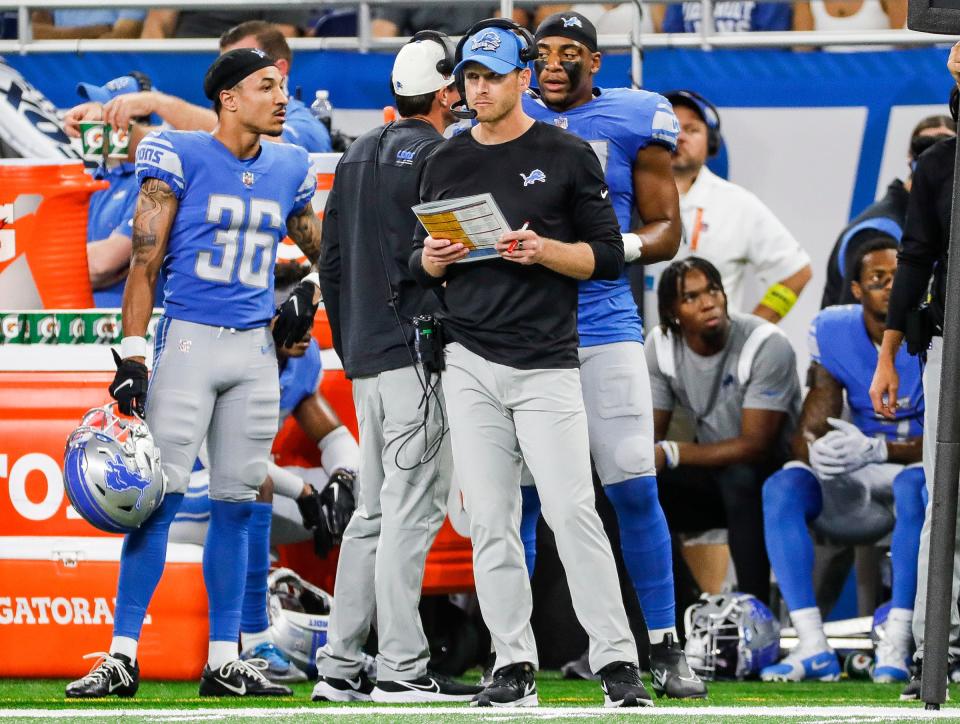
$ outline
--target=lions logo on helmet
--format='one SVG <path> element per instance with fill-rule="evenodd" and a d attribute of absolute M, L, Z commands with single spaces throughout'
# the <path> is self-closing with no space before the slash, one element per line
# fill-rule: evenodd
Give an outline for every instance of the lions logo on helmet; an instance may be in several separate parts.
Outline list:
<path fill-rule="evenodd" d="M 684 649 L 687 660 L 692 669 L 704 679 L 742 679 L 758 674 L 763 667 L 776 662 L 780 649 L 779 624 L 768 607 L 751 594 L 731 593 L 718 595 L 702 594 L 700 601 L 687 608 L 684 617 L 684 626 L 687 638 Z"/>
<path fill-rule="evenodd" d="M 501 38 L 497 33 L 492 30 L 488 30 L 475 38 L 471 45 L 471 51 L 479 50 L 491 52 L 495 52 L 501 45 Z"/>
<path fill-rule="evenodd" d="M 273 570 L 268 579 L 270 629 L 271 639 L 293 664 L 313 678 L 317 677 L 316 662 L 316 652 L 326 643 L 328 622 L 333 600 L 330 594 L 304 580 L 292 570 L 285 568 Z"/>
<path fill-rule="evenodd" d="M 161 505 L 165 492 L 165 479 L 162 471 L 160 457 L 146 423 L 138 418 L 127 420 L 116 416 L 116 403 L 88 411 L 67 441 L 64 460 L 64 476 L 65 490 L 73 507 L 83 518 L 96 527 L 109 532 L 128 533 L 138 528 Z"/>

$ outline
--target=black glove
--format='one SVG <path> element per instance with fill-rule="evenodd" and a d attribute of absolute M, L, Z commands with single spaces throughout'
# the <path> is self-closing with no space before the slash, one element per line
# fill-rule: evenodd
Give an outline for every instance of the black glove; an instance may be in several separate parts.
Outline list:
<path fill-rule="evenodd" d="M 312 282 L 302 281 L 294 290 L 289 298 L 277 308 L 277 316 L 273 329 L 273 337 L 277 347 L 289 347 L 302 339 L 307 332 L 311 329 L 318 306 L 313 303 L 316 287 Z"/>
<path fill-rule="evenodd" d="M 328 484 L 320 494 L 321 510 L 327 528 L 337 543 L 339 543 L 356 507 L 354 492 L 355 475 L 351 472 L 343 469 L 337 469 L 330 477 Z"/>
<path fill-rule="evenodd" d="M 326 558 L 334 546 L 338 544 L 339 540 L 335 541 L 327 527 L 325 521 L 321 520 L 319 525 L 313 529 L 314 545 L 314 550 L 316 555 L 321 558 Z"/>
<path fill-rule="evenodd" d="M 111 396 L 117 401 L 120 412 L 125 415 L 132 415 L 134 411 L 142 417 L 144 413 L 148 384 L 148 371 L 145 365 L 132 359 L 121 359 L 116 350 L 111 350 L 117 367 L 117 371 L 114 379 L 108 390 Z"/>
<path fill-rule="evenodd" d="M 302 495 L 295 500 L 297 504 L 303 521 L 303 526 L 309 530 L 313 530 L 319 525 L 324 522 L 321 512 L 321 505 L 320 494 L 310 486 L 310 493 Z"/>

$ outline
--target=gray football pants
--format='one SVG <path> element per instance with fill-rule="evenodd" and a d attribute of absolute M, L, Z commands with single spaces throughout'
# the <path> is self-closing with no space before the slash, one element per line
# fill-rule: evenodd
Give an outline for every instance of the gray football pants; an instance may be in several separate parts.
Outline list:
<path fill-rule="evenodd" d="M 925 408 L 924 416 L 923 463 L 929 500 L 926 510 L 920 540 L 917 591 L 914 608 L 913 631 L 917 647 L 917 658 L 922 657 L 924 644 L 926 603 L 930 542 L 932 501 L 933 497 L 935 458 L 940 392 L 940 379 L 942 363 L 942 337 L 934 337 L 923 374 L 923 384 Z M 958 520 L 957 537 L 955 543 L 952 588 L 951 626 L 950 641 L 957 642 L 960 638 L 960 614 L 956 604 L 960 590 L 960 520 Z M 951 652 L 956 653 L 955 647 L 951 645 Z"/>
<path fill-rule="evenodd" d="M 475 583 L 483 617 L 491 633 L 496 653 L 496 669 L 519 661 L 538 665 L 536 644 L 530 622 L 533 600 L 519 532 L 521 463 L 525 461 L 536 482 L 544 517 L 553 530 L 578 619 L 590 638 L 589 657 L 593 672 L 615 661 L 637 662 L 637 652 L 624 609 L 611 547 L 595 509 L 586 416 L 577 368 L 522 370 L 490 362 L 456 343 L 446 346 L 446 370 L 443 376 L 457 474 L 470 520 Z"/>
<path fill-rule="evenodd" d="M 366 642 L 374 614 L 377 618 L 379 680 L 411 680 L 425 674 L 430 651 L 418 612 L 426 556 L 444 519 L 452 464 L 449 441 L 445 437 L 433 459 L 420 463 L 428 444 L 440 438 L 444 420 L 443 402 L 439 387 L 429 401 L 427 438 L 420 427 L 423 421 L 422 386 L 412 366 L 353 380 L 353 394 L 359 425 L 360 468 L 358 474 L 357 507 L 343 535 L 337 569 L 333 610 L 329 622 L 326 645 L 318 652 L 317 665 L 321 675 L 339 678 L 354 678 L 362 667 L 362 646 Z"/>
<path fill-rule="evenodd" d="M 267 327 L 245 330 L 216 327 L 162 317 L 156 331 L 154 360 L 146 407 L 146 420 L 160 453 L 169 493 L 185 493 L 201 442 L 207 438 L 210 461 L 209 495 L 211 499 L 237 502 L 253 500 L 265 476 L 271 446 L 277 431 L 279 410 L 279 380 L 276 354 L 271 334 Z"/>

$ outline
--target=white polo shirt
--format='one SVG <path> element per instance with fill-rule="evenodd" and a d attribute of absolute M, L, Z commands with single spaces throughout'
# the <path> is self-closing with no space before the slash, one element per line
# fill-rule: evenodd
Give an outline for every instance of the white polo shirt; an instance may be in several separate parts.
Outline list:
<path fill-rule="evenodd" d="M 743 297 L 744 273 L 749 265 L 760 282 L 761 294 L 771 285 L 794 274 L 810 263 L 810 257 L 784 225 L 760 199 L 744 188 L 719 177 L 704 166 L 688 192 L 680 197 L 680 206 L 683 236 L 676 260 L 695 255 L 708 259 L 720 271 L 731 311 L 752 312 L 759 300 L 749 300 L 745 309 Z M 658 264 L 655 272 L 657 281 L 664 265 Z"/>

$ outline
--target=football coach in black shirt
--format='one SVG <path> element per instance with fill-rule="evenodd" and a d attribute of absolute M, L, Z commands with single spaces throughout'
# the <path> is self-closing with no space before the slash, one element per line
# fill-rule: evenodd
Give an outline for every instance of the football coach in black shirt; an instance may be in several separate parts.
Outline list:
<path fill-rule="evenodd" d="M 444 440 L 440 392 L 427 392 L 438 380 L 425 378 L 415 366 L 412 317 L 437 311 L 440 303 L 434 291 L 419 286 L 409 272 L 410 237 L 416 221 L 410 207 L 417 203 L 420 178 L 426 158 L 443 140 L 442 131 L 456 120 L 449 108 L 459 96 L 451 86 L 454 48 L 445 35 L 425 30 L 399 51 L 393 67 L 391 85 L 401 119 L 360 136 L 340 159 L 325 210 L 321 248 L 320 281 L 335 348 L 351 381 L 359 426 L 361 459 L 357 487 L 357 508 L 344 533 L 338 563 L 335 597 L 325 645 L 318 654 L 319 679 L 313 694 L 313 700 L 404 702 L 469 700 L 480 689 L 429 675 L 426 668 L 430 653 L 418 612 L 425 557 L 444 518 L 452 463 L 449 446 Z M 361 648 L 367 639 L 375 610 L 378 634 L 377 687 L 364 674 Z"/>
<path fill-rule="evenodd" d="M 913 631 L 917 647 L 915 659 L 918 665 L 913 677 L 901 695 L 901 699 L 918 699 L 920 694 L 925 632 L 925 618 L 935 463 L 943 347 L 942 333 L 946 295 L 947 260 L 954 189 L 953 181 L 957 138 L 953 137 L 939 142 L 920 155 L 914 172 L 903 235 L 898 255 L 898 267 L 890 295 L 887 323 L 870 392 L 875 412 L 892 420 L 897 407 L 899 379 L 893 362 L 908 330 L 907 342 L 917 346 L 917 327 L 928 327 L 932 333 L 923 374 L 924 408 L 923 464 L 930 503 L 926 508 L 920 541 L 917 592 L 914 608 Z M 951 115 L 956 123 L 960 101 L 960 42 L 951 49 L 947 65 L 958 86 L 953 88 L 950 100 Z M 955 545 L 951 601 L 956 601 L 960 591 L 960 539 Z M 909 324 L 908 319 L 918 319 L 916 310 L 926 297 L 932 275 L 932 282 L 926 325 Z M 960 635 L 960 614 L 955 604 L 951 609 L 951 641 L 956 641 Z M 928 348 L 925 340 L 918 345 L 924 349 Z M 960 538 L 960 524 L 956 532 Z"/>
<path fill-rule="evenodd" d="M 461 244 L 428 237 L 423 229 L 410 260 L 411 270 L 425 286 L 445 285 L 442 321 L 447 340 L 443 389 L 447 404 L 456 474 L 470 519 L 477 595 L 497 653 L 493 682 L 474 700 L 477 705 L 536 706 L 536 645 L 530 624 L 531 592 L 519 531 L 521 455 L 536 481 L 546 522 L 553 528 L 577 616 L 590 638 L 590 667 L 601 676 L 608 707 L 650 704 L 638 676 L 636 646 L 627 623 L 610 545 L 594 507 L 587 429 L 578 369 L 577 280 L 618 278 L 625 260 L 621 236 L 598 159 L 587 143 L 556 127 L 536 122 L 523 112 L 520 102 L 532 75 L 526 64 L 538 53 L 530 35 L 503 19 L 484 21 L 467 32 L 457 49 L 457 81 L 478 124 L 441 145 L 427 163 L 420 189 L 423 202 L 491 192 L 512 229 L 496 244 L 497 258 L 457 264 L 468 253 Z"/>

